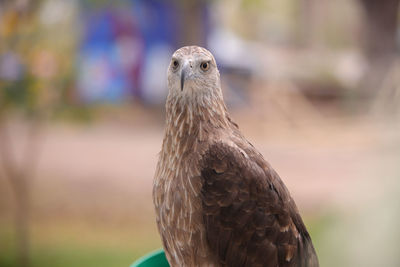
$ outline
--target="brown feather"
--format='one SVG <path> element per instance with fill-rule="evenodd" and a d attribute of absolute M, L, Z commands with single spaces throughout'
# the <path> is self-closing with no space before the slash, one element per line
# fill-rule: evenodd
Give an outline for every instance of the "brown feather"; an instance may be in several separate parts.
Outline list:
<path fill-rule="evenodd" d="M 247 157 L 238 150 L 222 142 L 217 142 L 210 146 L 208 151 L 204 155 L 201 162 L 201 173 L 204 180 L 201 196 L 203 200 L 203 219 L 205 224 L 207 240 L 211 250 L 219 257 L 221 266 L 319 266 L 315 256 L 311 259 L 308 254 L 315 255 L 311 240 L 301 219 L 298 214 L 294 203 L 286 189 L 275 172 L 271 172 L 265 161 L 263 167 L 254 162 L 263 162 L 263 160 L 255 160 L 251 157 L 259 157 L 258 153 L 249 147 Z M 225 173 L 218 173 L 213 169 L 219 165 L 227 166 Z M 239 198 L 237 194 L 233 198 L 230 193 L 235 187 L 243 192 Z M 271 255 L 274 260 L 266 261 L 267 255 Z M 220 186 L 221 181 L 226 181 L 226 186 Z M 212 213 L 206 212 L 212 207 Z M 245 255 L 241 254 L 246 251 Z"/>

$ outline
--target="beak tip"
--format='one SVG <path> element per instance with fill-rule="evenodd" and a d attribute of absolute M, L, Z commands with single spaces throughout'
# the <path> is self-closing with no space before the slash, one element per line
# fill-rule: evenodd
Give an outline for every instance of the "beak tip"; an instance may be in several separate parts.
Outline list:
<path fill-rule="evenodd" d="M 185 79 L 186 74 L 185 71 L 182 71 L 181 74 L 181 78 L 180 76 L 181 80 L 180 78 L 181 91 L 183 91 Z"/>

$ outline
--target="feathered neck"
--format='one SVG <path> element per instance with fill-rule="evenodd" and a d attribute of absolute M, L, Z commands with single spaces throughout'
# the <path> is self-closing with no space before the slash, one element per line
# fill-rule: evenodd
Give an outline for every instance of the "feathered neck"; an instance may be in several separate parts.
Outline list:
<path fill-rule="evenodd" d="M 174 96 L 169 95 L 166 104 L 166 117 L 167 129 L 166 129 L 181 135 L 191 135 L 199 133 L 200 128 L 206 124 L 208 127 L 217 128 L 222 128 L 229 127 L 229 116 L 225 105 L 222 98 L 218 96 L 214 96 L 210 95 L 195 95 L 188 97 L 184 95 Z"/>
<path fill-rule="evenodd" d="M 164 152 L 170 152 L 180 154 L 195 149 L 196 141 L 203 141 L 218 129 L 230 127 L 232 123 L 230 119 L 225 105 L 221 96 L 204 95 L 192 96 L 188 97 L 185 95 L 174 95 L 170 93 L 166 102 L 166 125 L 165 134 L 163 142 L 163 148 Z"/>

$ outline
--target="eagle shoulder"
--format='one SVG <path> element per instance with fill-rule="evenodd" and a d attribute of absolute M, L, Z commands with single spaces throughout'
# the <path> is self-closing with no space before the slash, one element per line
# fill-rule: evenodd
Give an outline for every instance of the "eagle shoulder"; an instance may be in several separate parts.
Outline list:
<path fill-rule="evenodd" d="M 219 260 L 221 266 L 319 266 L 310 237 L 298 212 L 294 202 L 291 198 L 288 191 L 279 177 L 269 166 L 258 152 L 252 152 L 253 147 L 249 147 L 249 153 L 238 147 L 221 142 L 214 142 L 204 154 L 200 162 L 201 178 L 203 182 L 201 193 L 203 213 L 203 219 L 207 242 L 210 250 Z"/>

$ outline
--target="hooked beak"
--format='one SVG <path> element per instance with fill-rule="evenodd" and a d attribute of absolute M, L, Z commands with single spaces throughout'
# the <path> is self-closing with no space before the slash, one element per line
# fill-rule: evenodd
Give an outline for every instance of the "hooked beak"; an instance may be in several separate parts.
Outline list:
<path fill-rule="evenodd" d="M 180 83 L 181 87 L 181 91 L 183 91 L 184 85 L 184 84 L 189 73 L 191 67 L 189 63 L 185 63 L 182 68 L 181 70 L 181 74 L 180 79 L 181 77 Z"/>

